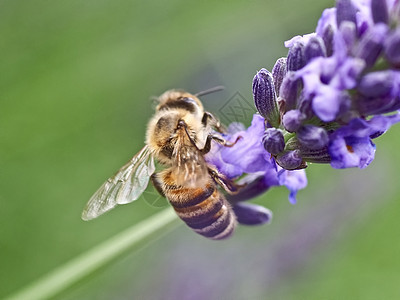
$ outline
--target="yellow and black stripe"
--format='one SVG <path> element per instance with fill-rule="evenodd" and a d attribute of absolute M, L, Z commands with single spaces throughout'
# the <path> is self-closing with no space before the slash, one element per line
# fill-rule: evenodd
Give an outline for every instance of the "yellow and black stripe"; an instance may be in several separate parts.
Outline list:
<path fill-rule="evenodd" d="M 203 187 L 193 187 L 195 188 L 173 185 L 168 174 L 164 174 L 164 180 L 159 180 L 156 175 L 153 181 L 158 188 L 162 187 L 162 192 L 169 201 L 180 218 L 191 228 L 197 233 L 211 239 L 219 240 L 229 237 L 233 232 L 236 226 L 236 218 L 230 205 L 225 198 L 217 189 L 211 178 L 207 185 Z"/>

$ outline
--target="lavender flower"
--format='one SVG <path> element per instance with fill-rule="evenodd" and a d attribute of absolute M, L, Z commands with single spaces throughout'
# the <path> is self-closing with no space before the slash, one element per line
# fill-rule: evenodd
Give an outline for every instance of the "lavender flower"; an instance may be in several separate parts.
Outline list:
<path fill-rule="evenodd" d="M 345 168 L 354 167 L 365 168 L 371 163 L 374 158 L 376 149 L 375 145 L 372 141 L 372 139 L 382 135 L 391 125 L 400 121 L 400 113 L 396 113 L 395 115 L 387 116 L 378 115 L 367 121 L 360 118 L 353 119 L 349 124 L 340 128 L 333 133 L 330 143 L 329 149 L 332 160 L 331 164 L 333 168 Z"/>
<path fill-rule="evenodd" d="M 394 124 L 400 122 L 400 83 L 400 0 L 337 0 L 336 7 L 324 10 L 314 33 L 294 37 L 284 43 L 288 49 L 288 56 L 277 60 L 271 72 L 262 68 L 253 78 L 253 98 L 260 115 L 254 115 L 250 128 L 228 133 L 225 138 L 231 141 L 243 137 L 231 148 L 215 144 L 206 159 L 231 179 L 241 178 L 238 183 L 244 184 L 236 195 L 226 195 L 242 224 L 261 224 L 270 220 L 269 211 L 259 207 L 241 203 L 265 192 L 274 186 L 285 186 L 290 190 L 289 201 L 295 204 L 297 191 L 307 186 L 305 171 L 308 163 L 329 163 L 334 168 L 367 167 L 375 157 L 376 147 L 373 140 L 383 134 Z"/>
<path fill-rule="evenodd" d="M 251 126 L 245 130 L 231 132 L 224 137 L 232 142 L 236 140 L 238 136 L 242 136 L 233 147 L 225 147 L 217 143 L 213 143 L 211 150 L 206 156 L 207 162 L 213 165 L 222 173 L 232 179 L 237 178 L 245 174 L 249 174 L 239 181 L 238 184 L 242 184 L 246 186 L 239 190 L 238 194 L 226 196 L 232 204 L 248 200 L 267 191 L 270 187 L 284 185 L 289 189 L 291 197 L 296 194 L 298 190 L 304 188 L 304 185 L 293 185 L 291 182 L 279 180 L 280 176 L 285 176 L 286 173 L 294 173 L 290 176 L 295 178 L 299 176 L 302 178 L 306 175 L 302 172 L 294 172 L 280 168 L 272 157 L 270 153 L 265 150 L 263 143 L 263 138 L 266 130 L 265 125 L 265 119 L 256 113 L 253 117 Z"/>
<path fill-rule="evenodd" d="M 307 162 L 330 163 L 333 168 L 359 167 L 364 168 L 374 159 L 375 147 L 372 139 L 384 132 L 392 125 L 398 121 L 397 111 L 400 107 L 400 61 L 400 1 L 388 0 L 337 0 L 336 7 L 327 9 L 322 13 L 315 32 L 301 36 L 297 36 L 286 42 L 285 46 L 289 48 L 287 60 L 287 71 L 284 76 L 279 78 L 280 84 L 277 102 L 281 101 L 280 107 L 281 123 L 276 128 L 281 130 L 285 144 L 279 153 L 268 144 L 268 148 L 279 166 L 290 170 L 304 168 Z M 392 112 L 392 116 L 381 115 Z"/>

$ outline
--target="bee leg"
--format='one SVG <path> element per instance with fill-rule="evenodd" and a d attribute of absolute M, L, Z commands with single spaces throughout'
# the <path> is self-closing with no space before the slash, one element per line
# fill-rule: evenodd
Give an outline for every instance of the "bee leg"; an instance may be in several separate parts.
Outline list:
<path fill-rule="evenodd" d="M 162 187 L 162 183 L 159 179 L 157 175 L 159 174 L 155 173 L 153 174 L 152 174 L 150 178 L 152 182 L 153 185 L 158 192 L 162 197 L 165 197 L 165 194 Z"/>
<path fill-rule="evenodd" d="M 201 121 L 204 126 L 210 125 L 211 127 L 215 128 L 216 131 L 220 133 L 225 133 L 226 131 L 226 129 L 224 127 L 216 117 L 209 112 L 204 112 L 204 114 Z"/>
<path fill-rule="evenodd" d="M 238 193 L 240 188 L 244 187 L 246 185 L 240 185 L 236 184 L 233 180 L 229 179 L 228 177 L 221 173 L 217 170 L 216 169 L 209 166 L 208 169 L 210 175 L 216 183 L 222 187 L 226 192 L 232 195 L 236 194 Z"/>
<path fill-rule="evenodd" d="M 209 136 L 208 134 L 204 147 L 200 151 L 204 154 L 208 153 L 211 149 L 211 141 L 214 140 L 218 143 L 226 147 L 231 147 L 235 145 L 242 137 L 243 136 L 238 136 L 234 142 L 232 143 L 227 142 L 227 141 L 219 136 L 211 134 Z"/>
<path fill-rule="evenodd" d="M 187 136 L 189 140 L 194 147 L 199 150 L 196 144 L 190 135 L 189 131 L 188 133 L 187 124 L 183 121 L 185 120 L 179 120 L 178 123 L 178 129 L 182 129 L 182 128 L 184 129 Z"/>
<path fill-rule="evenodd" d="M 226 147 L 233 147 L 242 137 L 243 136 L 238 136 L 234 142 L 232 143 L 230 143 L 224 139 L 218 136 L 213 136 L 212 139 L 213 139 L 220 144 Z"/>

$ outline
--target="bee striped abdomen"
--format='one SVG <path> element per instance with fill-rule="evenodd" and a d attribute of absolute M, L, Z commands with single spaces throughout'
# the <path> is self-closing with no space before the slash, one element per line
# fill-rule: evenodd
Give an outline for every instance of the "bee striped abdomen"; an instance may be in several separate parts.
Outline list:
<path fill-rule="evenodd" d="M 203 188 L 199 187 L 195 188 L 177 187 L 170 189 L 167 186 L 164 193 L 180 218 L 192 229 L 199 234 L 212 239 L 223 239 L 229 237 L 234 231 L 236 224 L 236 218 L 229 204 L 222 194 L 219 193 L 214 184 L 209 184 Z M 184 199 L 180 195 L 185 195 Z"/>

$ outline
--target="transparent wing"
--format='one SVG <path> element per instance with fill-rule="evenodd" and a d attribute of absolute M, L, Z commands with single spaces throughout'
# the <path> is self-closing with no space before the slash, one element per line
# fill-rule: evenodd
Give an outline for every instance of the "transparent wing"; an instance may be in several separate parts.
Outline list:
<path fill-rule="evenodd" d="M 148 146 L 146 146 L 138 153 L 113 176 L 106 181 L 95 193 L 88 202 L 82 214 L 82 220 L 90 220 L 99 216 L 100 215 L 113 208 L 118 204 L 124 204 L 129 203 L 139 198 L 146 188 L 148 184 L 150 177 L 155 171 L 154 159 Z"/>
<path fill-rule="evenodd" d="M 195 186 L 200 182 L 198 181 L 204 180 L 208 178 L 208 171 L 207 166 L 202 155 L 198 149 L 194 145 L 188 144 L 184 139 L 187 137 L 185 136 L 178 138 L 174 149 L 173 156 L 175 159 L 174 178 L 175 177 L 178 184 L 192 185 Z"/>

